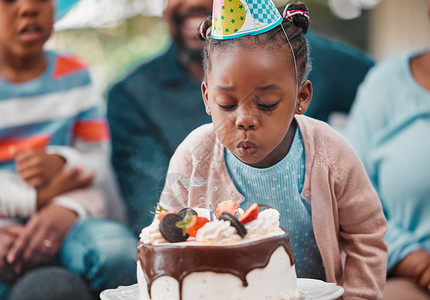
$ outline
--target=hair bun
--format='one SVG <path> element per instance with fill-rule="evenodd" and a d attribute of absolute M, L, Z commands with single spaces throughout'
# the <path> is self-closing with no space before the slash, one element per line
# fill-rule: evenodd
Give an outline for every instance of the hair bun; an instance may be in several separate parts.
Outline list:
<path fill-rule="evenodd" d="M 212 18 L 213 17 L 209 16 L 203 21 L 202 21 L 198 28 L 197 35 L 197 37 L 201 40 L 205 41 L 210 34 L 212 23 Z"/>
<path fill-rule="evenodd" d="M 286 6 L 283 12 L 283 16 L 285 19 L 289 19 L 293 21 L 296 26 L 301 28 L 304 35 L 305 34 L 306 34 L 309 27 L 310 22 L 309 21 L 309 13 L 308 9 L 305 4 L 298 2 L 300 3 L 291 3 Z"/>

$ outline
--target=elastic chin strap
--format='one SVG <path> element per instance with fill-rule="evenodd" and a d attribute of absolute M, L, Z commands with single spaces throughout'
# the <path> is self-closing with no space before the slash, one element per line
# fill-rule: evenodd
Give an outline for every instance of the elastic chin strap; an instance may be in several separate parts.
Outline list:
<path fill-rule="evenodd" d="M 294 51 L 287 34 L 282 23 L 280 25 L 285 36 L 292 54 L 293 61 L 295 73 L 296 89 L 295 93 L 296 93 L 297 96 L 297 90 L 299 82 L 298 83 L 298 78 L 297 65 Z"/>

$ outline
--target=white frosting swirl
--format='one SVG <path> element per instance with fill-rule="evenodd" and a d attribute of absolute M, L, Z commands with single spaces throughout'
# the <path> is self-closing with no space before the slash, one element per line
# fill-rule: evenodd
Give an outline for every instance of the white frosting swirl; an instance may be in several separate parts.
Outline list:
<path fill-rule="evenodd" d="M 248 223 L 244 225 L 247 231 L 246 239 L 260 239 L 272 236 L 279 235 L 283 234 L 284 232 L 279 226 L 279 219 L 280 213 L 275 209 L 267 209 L 261 212 L 260 212 L 257 219 Z"/>
<path fill-rule="evenodd" d="M 207 218 L 209 221 L 211 217 L 210 216 L 211 213 L 209 209 L 203 208 L 194 207 L 193 209 L 197 212 L 198 216 Z M 213 217 L 214 219 L 214 214 Z"/>
<path fill-rule="evenodd" d="M 140 236 L 140 240 L 145 244 L 149 244 L 156 245 L 164 243 L 168 243 L 163 237 L 160 232 L 159 227 L 160 221 L 156 219 L 155 219 L 152 224 L 147 227 L 143 228 L 139 236 Z"/>
<path fill-rule="evenodd" d="M 209 222 L 204 225 L 197 233 L 196 238 L 197 243 L 206 244 L 224 245 L 231 244 L 241 241 L 242 239 L 237 233 L 236 229 L 232 226 L 231 226 L 229 221 L 220 220 L 220 221 Z"/>

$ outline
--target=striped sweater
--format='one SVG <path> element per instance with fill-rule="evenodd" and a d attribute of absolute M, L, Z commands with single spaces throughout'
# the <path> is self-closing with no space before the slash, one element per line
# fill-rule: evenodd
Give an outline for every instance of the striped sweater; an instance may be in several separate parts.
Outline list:
<path fill-rule="evenodd" d="M 68 55 L 59 55 L 53 52 L 47 51 L 48 65 L 44 73 L 34 79 L 24 83 L 11 83 L 0 76 L 0 218 L 27 217 L 34 213 L 36 208 L 36 191 L 25 183 L 16 172 L 16 167 L 13 159 L 12 150 L 44 149 L 49 153 L 55 153 L 64 157 L 68 166 L 82 166 L 86 172 L 94 171 L 96 175 L 103 173 L 108 161 L 103 149 L 109 140 L 108 126 L 99 109 L 99 96 L 91 82 L 86 66 L 74 56 Z M 73 198 L 59 197 L 57 201 L 81 214 L 97 215 L 103 208 L 105 204 L 98 201 L 77 201 Z"/>

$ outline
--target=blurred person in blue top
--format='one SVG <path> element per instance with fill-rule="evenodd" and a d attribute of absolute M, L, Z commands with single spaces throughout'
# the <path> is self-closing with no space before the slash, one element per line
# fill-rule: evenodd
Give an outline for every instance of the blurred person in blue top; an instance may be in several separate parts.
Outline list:
<path fill-rule="evenodd" d="M 134 261 L 137 241 L 134 235 L 122 224 L 102 218 L 110 215 L 109 209 L 119 209 L 118 203 L 111 207 L 102 188 L 102 180 L 110 165 L 106 148 L 109 144 L 109 129 L 98 105 L 100 97 L 93 86 L 86 67 L 77 57 L 44 50 L 43 46 L 52 33 L 54 18 L 54 0 L 24 0 L 0 1 L 0 299 L 93 299 L 101 290 L 135 282 L 135 265 Z"/>
<path fill-rule="evenodd" d="M 145 61 L 111 88 L 108 95 L 108 119 L 112 135 L 112 160 L 123 197 L 127 205 L 129 222 L 137 235 L 142 228 L 150 224 L 154 216 L 150 212 L 154 210 L 164 184 L 164 177 L 167 172 L 168 163 L 174 151 L 183 139 L 194 129 L 202 124 L 210 122 L 210 118 L 204 113 L 200 84 L 203 77 L 202 54 L 204 43 L 197 39 L 195 32 L 201 21 L 212 13 L 212 0 L 167 0 L 164 14 L 173 42 L 166 51 L 149 61 Z M 315 83 L 312 103 L 307 111 L 308 115 L 326 121 L 332 111 L 338 111 L 347 113 L 355 96 L 356 89 L 373 63 L 367 55 L 345 44 L 310 33 L 308 39 L 310 44 L 313 69 L 308 78 Z"/>
<path fill-rule="evenodd" d="M 356 101 L 352 109 L 345 134 L 362 160 L 370 178 L 380 197 L 388 223 L 388 229 L 385 239 L 389 249 L 388 268 L 388 277 L 384 299 L 430 299 L 430 161 L 428 157 L 430 152 L 430 141 L 428 137 L 430 130 L 430 47 L 406 52 L 379 62 L 369 73 L 359 89 Z M 428 13 L 430 18 L 430 0 L 429 2 Z"/>

